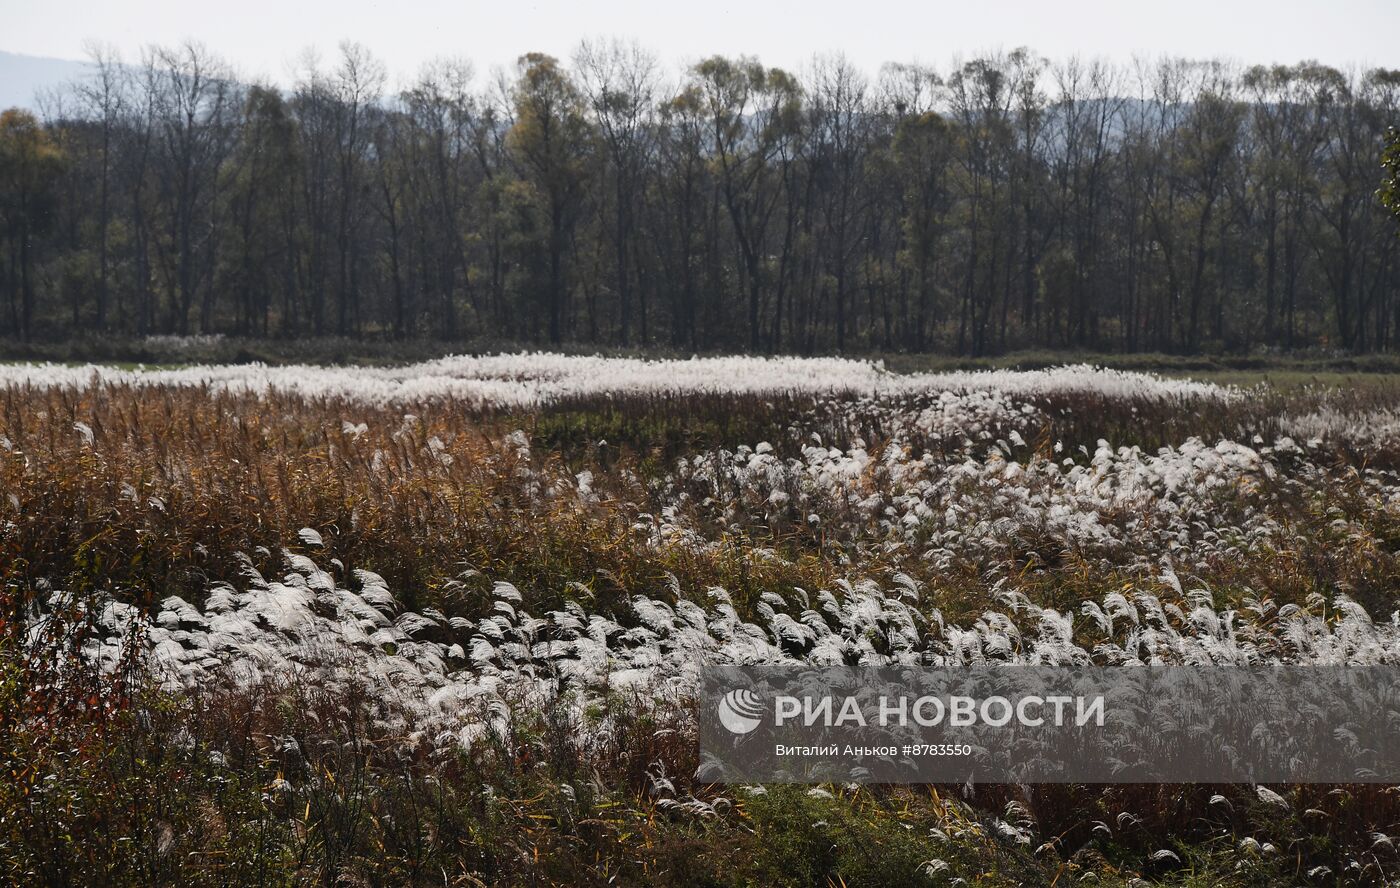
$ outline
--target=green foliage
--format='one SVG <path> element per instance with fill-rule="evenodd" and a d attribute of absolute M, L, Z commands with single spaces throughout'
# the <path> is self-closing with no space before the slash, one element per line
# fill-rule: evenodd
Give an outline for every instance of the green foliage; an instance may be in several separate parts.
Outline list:
<path fill-rule="evenodd" d="M 0 235 L 7 241 L 9 273 L 0 278 L 0 292 L 8 303 L 11 325 L 21 338 L 29 338 L 37 306 L 36 239 L 54 226 L 53 202 L 58 199 L 57 184 L 65 165 L 65 156 L 52 136 L 32 114 L 15 108 L 0 113 Z"/>
<path fill-rule="evenodd" d="M 0 205 L 10 226 L 30 225 L 35 227 L 44 220 L 47 208 L 42 202 L 52 197 L 50 191 L 63 168 L 64 157 L 51 135 L 31 113 L 17 109 L 0 112 Z"/>
<path fill-rule="evenodd" d="M 533 52 L 518 59 L 519 77 L 513 93 L 516 119 L 506 141 L 527 172 L 525 181 L 532 186 L 542 221 L 535 226 L 546 233 L 544 241 L 549 267 L 542 306 L 548 318 L 549 342 L 561 342 L 569 279 L 564 254 L 575 223 L 590 167 L 586 164 L 592 150 L 590 125 L 584 115 L 584 102 L 576 87 L 553 57 Z"/>

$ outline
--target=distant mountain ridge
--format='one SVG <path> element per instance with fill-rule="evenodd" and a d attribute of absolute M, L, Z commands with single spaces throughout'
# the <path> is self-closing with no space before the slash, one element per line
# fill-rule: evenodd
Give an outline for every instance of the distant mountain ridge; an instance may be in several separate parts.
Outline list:
<path fill-rule="evenodd" d="M 40 91 L 61 86 L 85 74 L 90 68 L 89 62 L 61 59 L 0 51 L 0 110 L 15 107 L 37 110 L 36 96 Z"/>

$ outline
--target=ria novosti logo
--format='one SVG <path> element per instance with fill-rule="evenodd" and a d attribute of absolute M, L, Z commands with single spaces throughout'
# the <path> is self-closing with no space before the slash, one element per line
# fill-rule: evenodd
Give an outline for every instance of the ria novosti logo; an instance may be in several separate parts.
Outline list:
<path fill-rule="evenodd" d="M 747 689 L 736 689 L 730 691 L 722 697 L 717 708 L 721 724 L 729 731 L 736 734 L 748 734 L 759 726 L 766 708 L 757 694 Z"/>

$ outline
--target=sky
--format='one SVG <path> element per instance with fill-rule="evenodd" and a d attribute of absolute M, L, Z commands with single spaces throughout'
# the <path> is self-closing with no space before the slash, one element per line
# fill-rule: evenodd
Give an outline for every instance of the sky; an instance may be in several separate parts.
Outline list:
<path fill-rule="evenodd" d="M 885 61 L 918 61 L 944 67 L 955 57 L 1025 45 L 1054 60 L 1074 54 L 1125 61 L 1136 55 L 1228 58 L 1242 62 L 1292 62 L 1311 57 L 1338 66 L 1354 63 L 1400 67 L 1400 0 L 1173 0 L 1149 2 L 1138 0 L 960 0 L 615 0 L 454 0 L 224 0 L 218 4 L 186 0 L 0 0 L 0 51 L 81 60 L 87 40 L 106 42 L 134 60 L 143 45 L 197 39 L 232 63 L 244 78 L 291 83 L 296 59 L 310 46 L 329 59 L 342 39 L 359 41 L 385 62 L 396 82 L 411 77 L 425 61 L 442 56 L 469 57 L 482 76 L 532 50 L 569 58 L 582 37 L 635 39 L 673 69 L 714 53 L 758 55 L 766 64 L 799 69 L 816 53 L 840 51 L 871 74 Z"/>

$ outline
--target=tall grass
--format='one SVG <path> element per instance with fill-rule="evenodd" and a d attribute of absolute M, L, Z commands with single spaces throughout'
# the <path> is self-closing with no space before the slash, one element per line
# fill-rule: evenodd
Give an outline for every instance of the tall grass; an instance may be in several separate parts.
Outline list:
<path fill-rule="evenodd" d="M 92 607 L 113 598 L 152 616 L 172 594 L 198 605 L 220 582 L 240 586 L 249 565 L 271 577 L 285 570 L 285 550 L 307 553 L 347 585 L 361 568 L 381 574 L 404 608 L 475 620 L 491 612 L 493 583 L 513 582 L 534 614 L 574 602 L 626 622 L 632 597 L 709 603 L 709 589 L 723 587 L 744 618 L 768 601 L 869 580 L 916 583 L 945 620 L 975 622 L 1003 591 L 1071 613 L 1113 591 L 1167 589 L 1162 556 L 1177 565 L 1170 578 L 1221 609 L 1260 599 L 1313 606 L 1346 594 L 1380 617 L 1395 609 L 1400 579 L 1400 521 L 1393 494 L 1400 443 L 1357 436 L 1352 420 L 1397 406 L 1389 388 L 1261 387 L 1227 398 L 1046 387 L 943 404 L 936 392 L 583 394 L 528 408 L 430 397 L 395 402 L 118 381 L 70 386 L 10 384 L 0 394 L 0 765 L 0 880 L 17 884 L 522 884 L 848 885 L 867 884 L 1130 884 L 1380 884 L 1400 873 L 1389 835 L 1400 831 L 1396 795 L 1381 787 L 1276 787 L 1281 804 L 1250 787 L 715 787 L 694 782 L 693 714 L 620 692 L 590 703 L 582 718 L 609 727 L 596 744 L 577 733 L 577 699 L 518 705 L 507 729 L 468 747 L 434 741 L 417 723 L 387 720 L 367 687 L 321 685 L 300 675 L 177 690 L 156 685 L 139 644 L 123 650 L 119 669 L 98 669 L 86 654 L 99 631 Z M 1075 504 L 1097 458 L 1109 490 L 1158 454 L 1168 468 L 1206 461 L 1219 440 L 1255 448 L 1259 469 L 1200 470 L 1220 486 L 1141 499 L 1104 497 L 1091 516 L 1113 547 L 1067 533 L 1042 505 Z M 1296 419 L 1325 411 L 1348 420 L 1322 422 L 1316 445 L 1272 449 Z M 1162 501 L 1190 506 L 1171 531 L 1186 543 L 1164 546 Z M 917 502 L 941 506 L 906 524 L 895 519 Z"/>

